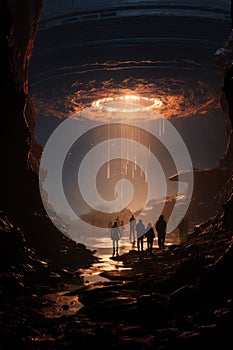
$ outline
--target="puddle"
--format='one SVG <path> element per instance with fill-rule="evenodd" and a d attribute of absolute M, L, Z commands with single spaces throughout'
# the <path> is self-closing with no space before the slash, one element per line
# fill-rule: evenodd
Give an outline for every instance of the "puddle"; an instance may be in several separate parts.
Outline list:
<path fill-rule="evenodd" d="M 95 255 L 99 258 L 99 262 L 93 264 L 90 268 L 86 269 L 80 269 L 76 271 L 83 277 L 85 286 L 86 285 L 98 284 L 100 283 L 109 281 L 110 280 L 102 276 L 100 276 L 100 273 L 104 272 L 115 271 L 129 270 L 130 268 L 124 266 L 122 261 L 120 261 L 112 259 L 112 248 L 98 248 L 96 249 L 96 253 Z M 129 249 L 132 249 L 132 246 L 124 245 L 126 246 L 121 246 L 119 250 L 119 255 L 123 254 L 129 251 Z M 93 250 L 93 248 L 90 249 Z"/>
<path fill-rule="evenodd" d="M 80 285 L 71 284 L 73 285 L 68 285 L 68 287 L 66 290 L 44 295 L 44 308 L 39 312 L 41 313 L 47 318 L 59 318 L 63 316 L 70 316 L 76 314 L 83 306 L 83 305 L 79 300 L 77 295 L 68 295 L 66 294 L 73 291 L 77 291 L 77 289 L 80 288 Z"/>
<path fill-rule="evenodd" d="M 79 270 L 79 272 L 83 278 L 86 285 L 103 282 L 109 281 L 108 279 L 100 275 L 101 272 L 112 271 L 118 270 L 119 271 L 125 270 L 131 268 L 125 267 L 124 267 L 122 262 L 120 261 L 115 260 L 111 259 L 109 255 L 102 255 L 98 257 L 101 259 L 100 262 L 94 264 L 91 268 L 87 269 Z"/>

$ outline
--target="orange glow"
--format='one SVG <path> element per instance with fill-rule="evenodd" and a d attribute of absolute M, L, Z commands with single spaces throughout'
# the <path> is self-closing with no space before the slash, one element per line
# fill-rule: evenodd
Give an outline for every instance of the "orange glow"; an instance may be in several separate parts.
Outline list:
<path fill-rule="evenodd" d="M 215 110 L 220 109 L 218 93 L 214 87 L 207 83 L 201 80 L 185 81 L 184 79 L 164 78 L 150 80 L 142 78 L 134 78 L 130 77 L 117 84 L 113 79 L 104 80 L 100 82 L 93 80 L 85 82 L 76 81 L 70 86 L 64 87 L 62 91 L 50 93 L 49 89 L 44 89 L 43 93 L 36 94 L 35 98 L 37 111 L 44 116 L 53 116 L 59 118 L 73 117 L 74 113 L 79 113 L 85 109 L 90 107 L 94 109 L 98 108 L 100 112 L 106 112 L 106 106 L 111 106 L 116 96 L 123 97 L 123 101 L 118 100 L 118 103 L 123 102 L 128 105 L 133 104 L 136 106 L 140 101 L 140 114 L 142 106 L 149 111 L 159 112 L 162 117 L 168 119 L 173 117 L 178 118 L 187 117 L 195 115 L 207 115 Z M 129 119 L 129 113 L 134 114 L 127 109 Z M 143 96 L 139 101 L 138 96 Z M 106 121 L 106 116 L 101 119 Z M 91 114 L 90 118 L 95 119 Z M 154 99 L 153 96 L 160 97 Z"/>
<path fill-rule="evenodd" d="M 136 95 L 121 95 L 123 96 L 109 97 L 104 98 L 94 101 L 91 106 L 109 112 L 117 112 L 134 113 L 146 111 L 157 108 L 161 107 L 163 103 L 162 102 L 161 100 L 154 98 L 149 98 Z"/>

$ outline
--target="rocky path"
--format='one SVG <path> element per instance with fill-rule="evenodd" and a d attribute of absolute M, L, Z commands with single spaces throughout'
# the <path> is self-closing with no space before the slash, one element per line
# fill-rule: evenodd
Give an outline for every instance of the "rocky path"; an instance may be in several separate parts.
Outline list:
<path fill-rule="evenodd" d="M 232 294 L 227 292 L 221 300 L 216 293 L 218 281 L 200 293 L 200 282 L 208 271 L 230 246 L 231 242 L 231 233 L 215 231 L 213 229 L 190 235 L 183 245 L 170 245 L 162 252 L 155 247 L 152 256 L 146 251 L 140 253 L 135 250 L 124 252 L 117 258 L 111 258 L 110 254 L 104 254 L 100 260 L 87 269 L 75 271 L 64 271 L 58 276 L 52 276 L 59 281 L 49 286 L 30 290 L 16 299 L 5 300 L 3 311 L 3 338 L 1 350 L 14 347 L 26 349 L 56 349 L 73 348 L 84 349 L 91 347 L 106 349 L 193 349 L 204 345 L 213 347 L 222 345 L 222 333 L 226 342 L 230 339 L 232 323 Z"/>

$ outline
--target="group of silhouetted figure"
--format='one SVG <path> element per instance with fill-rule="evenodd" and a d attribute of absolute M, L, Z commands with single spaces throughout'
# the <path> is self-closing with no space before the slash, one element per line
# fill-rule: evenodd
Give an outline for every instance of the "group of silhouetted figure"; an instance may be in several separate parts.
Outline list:
<path fill-rule="evenodd" d="M 157 232 L 158 246 L 160 250 L 165 250 L 165 242 L 167 227 L 167 223 L 163 215 L 160 215 L 158 219 L 155 223 L 154 226 L 149 222 L 146 228 L 141 218 L 136 223 L 136 219 L 133 214 L 129 219 L 130 227 L 130 242 L 134 245 L 137 241 L 137 251 L 144 251 L 144 238 L 146 238 L 147 244 L 147 249 L 149 253 L 152 253 L 153 244 L 155 236 L 155 231 Z M 109 225 L 111 235 L 111 239 L 113 243 L 113 256 L 119 256 L 119 241 L 122 235 L 124 225 L 123 221 L 119 221 L 119 217 L 118 216 L 113 225 Z"/>

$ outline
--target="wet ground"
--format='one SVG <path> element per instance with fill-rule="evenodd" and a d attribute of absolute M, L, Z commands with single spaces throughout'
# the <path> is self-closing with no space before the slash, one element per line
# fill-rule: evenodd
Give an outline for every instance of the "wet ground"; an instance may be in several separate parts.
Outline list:
<path fill-rule="evenodd" d="M 217 294 L 216 285 L 210 287 L 213 292 L 211 298 L 208 290 L 201 298 L 196 292 L 197 281 L 206 269 L 214 264 L 217 259 L 231 245 L 231 232 L 206 231 L 202 233 L 192 234 L 181 244 L 167 244 L 165 251 L 159 251 L 155 243 L 152 255 L 148 251 L 138 252 L 134 246 L 130 251 L 122 245 L 119 257 L 111 257 L 111 247 L 95 252 L 100 260 L 86 269 L 49 271 L 46 282 L 45 270 L 37 270 L 38 280 L 26 286 L 15 285 L 19 290 L 11 295 L 2 292 L 1 320 L 1 349 L 53 349 L 99 347 L 107 349 L 186 349 L 203 344 L 212 346 L 215 342 L 219 342 L 219 335 L 222 331 L 227 341 L 229 334 L 229 322 L 232 318 L 232 296 L 228 295 L 222 300 L 213 300 L 213 295 Z M 224 331 L 218 326 L 221 321 Z"/>

